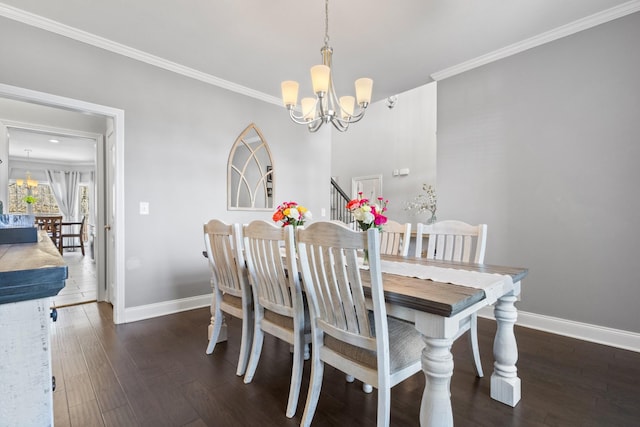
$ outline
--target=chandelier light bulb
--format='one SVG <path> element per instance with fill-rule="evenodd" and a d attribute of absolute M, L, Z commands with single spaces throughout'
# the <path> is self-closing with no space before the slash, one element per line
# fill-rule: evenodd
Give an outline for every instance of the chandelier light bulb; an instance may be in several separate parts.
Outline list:
<path fill-rule="evenodd" d="M 330 67 L 323 65 L 316 65 L 311 68 L 310 72 L 311 74 L 312 84 L 314 93 L 319 97 L 321 97 L 328 92 L 329 88 L 330 80 Z"/>
<path fill-rule="evenodd" d="M 342 113 L 342 119 L 347 120 L 354 114 L 355 100 L 354 96 L 341 96 L 340 99 L 340 105 Z"/>
<path fill-rule="evenodd" d="M 294 81 L 283 81 L 281 85 L 282 95 L 284 105 L 287 107 L 291 106 L 294 107 L 297 105 L 297 100 L 298 96 L 299 86 L 298 82 Z"/>
<path fill-rule="evenodd" d="M 359 105 L 368 105 L 371 101 L 372 92 L 373 80 L 369 78 L 361 78 L 355 81 L 355 86 L 357 101 Z"/>
<path fill-rule="evenodd" d="M 314 119 L 316 115 L 316 98 L 306 97 L 301 100 L 302 113 L 304 120 L 310 121 Z"/>

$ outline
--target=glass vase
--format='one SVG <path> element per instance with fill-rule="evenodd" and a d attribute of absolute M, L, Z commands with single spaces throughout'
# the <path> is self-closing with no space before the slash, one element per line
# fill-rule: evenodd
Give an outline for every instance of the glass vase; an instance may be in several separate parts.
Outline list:
<path fill-rule="evenodd" d="M 437 222 L 437 220 L 436 215 L 434 210 L 431 214 L 430 218 L 427 220 L 427 224 L 433 224 Z"/>

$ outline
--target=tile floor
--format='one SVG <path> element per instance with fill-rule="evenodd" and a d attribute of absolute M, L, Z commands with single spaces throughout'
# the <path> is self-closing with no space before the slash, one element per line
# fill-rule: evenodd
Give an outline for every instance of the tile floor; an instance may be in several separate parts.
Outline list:
<path fill-rule="evenodd" d="M 64 250 L 63 259 L 68 267 L 68 278 L 65 286 L 56 296 L 51 298 L 51 306 L 60 307 L 97 301 L 97 286 L 96 265 L 89 255 L 87 250 L 84 257 L 79 249 L 77 250 L 71 251 Z"/>

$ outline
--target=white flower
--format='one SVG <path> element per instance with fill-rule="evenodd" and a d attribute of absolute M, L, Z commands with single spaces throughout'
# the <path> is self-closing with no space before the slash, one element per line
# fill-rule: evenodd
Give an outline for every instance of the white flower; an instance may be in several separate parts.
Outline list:
<path fill-rule="evenodd" d="M 295 208 L 290 208 L 288 217 L 292 219 L 297 220 L 299 219 L 300 215 L 297 209 Z"/>
<path fill-rule="evenodd" d="M 370 206 L 362 206 L 354 211 L 354 218 L 358 221 L 360 221 L 366 224 L 368 224 L 372 223 L 375 219 L 375 217 Z"/>
<path fill-rule="evenodd" d="M 312 218 L 312 214 L 311 212 L 307 210 L 304 214 L 303 216 L 304 220 L 311 220 Z"/>
<path fill-rule="evenodd" d="M 427 194 L 420 194 L 411 201 L 406 203 L 405 208 L 407 210 L 414 210 L 418 214 L 424 213 L 428 211 L 435 215 L 437 207 L 437 197 L 435 189 L 432 185 L 423 184 L 423 191 Z"/>

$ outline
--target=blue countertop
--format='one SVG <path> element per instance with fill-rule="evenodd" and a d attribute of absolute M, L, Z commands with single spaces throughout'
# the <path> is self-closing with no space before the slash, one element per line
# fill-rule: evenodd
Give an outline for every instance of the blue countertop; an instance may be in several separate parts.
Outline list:
<path fill-rule="evenodd" d="M 43 298 L 57 295 L 61 289 L 65 287 L 65 282 L 68 277 L 68 269 L 59 252 L 45 232 L 39 232 L 38 241 L 34 243 L 0 244 L 0 304 Z"/>

